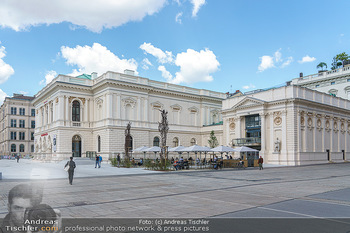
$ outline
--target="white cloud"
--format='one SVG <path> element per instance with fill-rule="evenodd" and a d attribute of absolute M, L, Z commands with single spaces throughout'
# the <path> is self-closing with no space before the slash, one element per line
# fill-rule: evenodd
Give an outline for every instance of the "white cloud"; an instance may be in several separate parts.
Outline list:
<path fill-rule="evenodd" d="M 9 97 L 8 96 L 5 92 L 0 89 L 0 105 L 2 105 L 5 99 L 5 97 Z"/>
<path fill-rule="evenodd" d="M 183 12 L 179 12 L 176 16 L 175 21 L 180 24 L 182 24 L 182 22 L 181 18 L 183 14 Z"/>
<path fill-rule="evenodd" d="M 164 66 L 160 66 L 159 65 L 158 70 L 162 72 L 162 77 L 165 78 L 168 82 L 172 82 L 171 81 L 173 77 L 172 75 L 169 71 L 168 72 Z"/>
<path fill-rule="evenodd" d="M 302 60 L 298 61 L 298 62 L 302 64 L 302 63 L 311 62 L 315 61 L 317 59 L 315 57 L 311 57 L 307 55 L 302 58 Z"/>
<path fill-rule="evenodd" d="M 284 58 L 282 58 L 281 48 L 275 52 L 273 56 L 263 55 L 265 56 L 260 57 L 261 62 L 258 68 L 258 72 L 262 72 L 267 69 L 276 67 L 276 66 L 280 65 L 280 68 L 283 68 L 289 65 L 293 62 L 293 57 L 288 57 L 286 61 Z"/>
<path fill-rule="evenodd" d="M 144 58 L 142 62 L 143 66 L 141 67 L 145 70 L 148 70 L 149 68 L 149 66 L 153 66 L 153 64 L 146 58 Z"/>
<path fill-rule="evenodd" d="M 50 70 L 52 71 L 48 71 L 45 76 L 45 79 L 40 81 L 40 83 L 38 84 L 42 85 L 46 85 L 48 84 L 58 75 L 56 71 Z"/>
<path fill-rule="evenodd" d="M 284 64 L 281 65 L 281 68 L 283 68 L 289 65 L 290 65 L 293 60 L 293 57 L 288 57 L 286 61 L 282 63 Z"/>
<path fill-rule="evenodd" d="M 164 64 L 165 63 L 172 63 L 174 59 L 173 60 L 173 56 L 172 52 L 166 51 L 164 52 L 160 49 L 156 47 L 154 47 L 151 43 L 147 43 L 145 42 L 139 47 L 147 53 L 152 55 L 156 57 L 160 63 Z"/>
<path fill-rule="evenodd" d="M 30 92 L 23 91 L 19 91 L 20 94 L 26 95 Z"/>
<path fill-rule="evenodd" d="M 7 81 L 10 76 L 14 74 L 14 69 L 8 64 L 3 61 L 3 59 L 6 55 L 5 47 L 3 46 L 1 46 L 0 49 L 0 84 L 1 84 Z"/>
<path fill-rule="evenodd" d="M 81 75 L 82 73 L 91 74 L 92 72 L 96 72 L 102 74 L 108 71 L 124 72 L 125 69 L 134 70 L 137 75 L 137 69 L 138 63 L 133 59 L 121 59 L 105 47 L 98 43 L 94 43 L 92 47 L 88 46 L 79 46 L 79 45 L 74 48 L 63 46 L 61 48 L 61 53 L 62 57 L 66 59 L 66 64 L 74 66 L 78 66 L 78 69 L 74 69 L 70 75 L 75 76 Z"/>
<path fill-rule="evenodd" d="M 213 80 L 213 77 L 209 74 L 216 72 L 219 68 L 220 64 L 217 60 L 215 55 L 212 51 L 208 49 L 202 50 L 200 52 L 190 49 L 186 50 L 188 51 L 177 54 L 175 64 L 180 67 L 180 71 L 176 73 L 175 78 L 172 79 L 171 82 L 177 84 L 181 83 L 185 83 L 189 84 L 197 82 L 209 82 Z"/>
<path fill-rule="evenodd" d="M 196 17 L 199 10 L 206 2 L 206 0 L 191 0 L 191 2 L 193 5 L 192 17 Z"/>
<path fill-rule="evenodd" d="M 262 56 L 261 58 L 260 56 L 261 63 L 258 68 L 259 72 L 261 72 L 265 70 L 276 66 L 274 66 L 274 62 L 273 60 L 274 58 L 270 56 Z"/>
<path fill-rule="evenodd" d="M 9 27 L 16 31 L 26 30 L 31 27 L 44 24 L 48 25 L 57 23 L 68 22 L 72 23 L 74 26 L 83 27 L 95 32 L 99 32 L 106 28 L 110 28 L 117 27 L 131 21 L 141 21 L 145 16 L 153 14 L 161 10 L 167 1 L 165 0 L 139 0 L 135 1 L 125 0 L 73 0 L 52 0 L 48 1 L 42 0 L 0 0 L 0 25 L 3 27 Z"/>
<path fill-rule="evenodd" d="M 256 86 L 252 84 L 247 85 L 242 87 L 244 89 L 249 89 L 256 88 Z"/>
<path fill-rule="evenodd" d="M 274 53 L 274 57 L 276 62 L 280 62 L 282 60 L 282 56 L 281 51 L 280 53 L 281 48 Z"/>

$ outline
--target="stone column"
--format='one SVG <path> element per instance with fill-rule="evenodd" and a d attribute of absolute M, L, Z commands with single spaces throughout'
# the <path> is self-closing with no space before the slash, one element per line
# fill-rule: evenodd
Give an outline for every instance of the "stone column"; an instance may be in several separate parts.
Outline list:
<path fill-rule="evenodd" d="M 117 119 L 120 120 L 121 120 L 121 96 L 119 92 L 117 95 Z"/>
<path fill-rule="evenodd" d="M 266 137 L 265 120 L 265 114 L 266 113 L 263 112 L 259 113 L 259 114 L 261 121 L 261 133 L 260 131 L 261 135 L 261 151 L 260 155 L 264 157 L 266 148 L 265 143 Z"/>
<path fill-rule="evenodd" d="M 140 124 L 141 119 L 142 121 L 141 117 L 142 119 L 141 112 L 141 99 L 139 96 L 137 99 L 137 120 L 139 123 L 137 124 Z"/>
<path fill-rule="evenodd" d="M 70 120 L 69 115 L 70 111 L 68 110 L 70 110 L 70 106 L 68 96 L 65 96 L 65 102 L 64 100 L 65 104 L 65 116 L 64 123 L 65 121 L 64 125 L 68 126 L 69 118 Z"/>

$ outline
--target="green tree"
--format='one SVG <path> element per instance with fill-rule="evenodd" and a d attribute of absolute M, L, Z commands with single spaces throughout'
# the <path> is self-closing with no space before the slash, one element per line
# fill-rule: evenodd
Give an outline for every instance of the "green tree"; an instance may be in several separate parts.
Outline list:
<path fill-rule="evenodd" d="M 344 53 L 341 53 L 337 55 L 335 56 L 337 57 L 335 57 L 337 61 L 341 61 L 342 65 L 344 61 L 349 60 L 350 57 L 349 56 L 347 53 L 343 52 Z"/>
<path fill-rule="evenodd" d="M 214 130 L 212 130 L 210 134 L 210 136 L 208 140 L 209 146 L 212 148 L 217 147 L 219 144 L 214 132 Z"/>
<path fill-rule="evenodd" d="M 332 67 L 331 69 L 333 70 L 338 68 L 342 66 L 344 61 L 345 61 L 350 59 L 350 57 L 347 53 L 343 52 L 343 53 L 338 54 L 333 58 Z"/>
<path fill-rule="evenodd" d="M 321 62 L 317 65 L 317 69 L 321 68 L 323 72 L 323 70 L 324 66 L 327 70 L 327 64 L 325 62 Z"/>

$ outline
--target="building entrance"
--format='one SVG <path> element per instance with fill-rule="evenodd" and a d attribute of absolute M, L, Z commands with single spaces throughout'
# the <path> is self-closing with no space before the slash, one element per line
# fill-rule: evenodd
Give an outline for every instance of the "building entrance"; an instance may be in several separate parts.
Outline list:
<path fill-rule="evenodd" d="M 79 135 L 75 135 L 74 137 L 73 135 L 72 142 L 72 156 L 75 157 L 81 157 L 81 137 Z"/>

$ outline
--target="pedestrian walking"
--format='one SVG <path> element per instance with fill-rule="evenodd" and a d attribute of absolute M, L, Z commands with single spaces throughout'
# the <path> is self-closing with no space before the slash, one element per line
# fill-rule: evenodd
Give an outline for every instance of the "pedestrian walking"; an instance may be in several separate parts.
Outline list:
<path fill-rule="evenodd" d="M 65 168 L 66 170 L 68 165 L 68 172 L 69 184 L 72 185 L 73 178 L 74 174 L 74 170 L 76 167 L 76 165 L 74 161 L 73 162 L 73 157 L 70 157 L 70 161 L 67 161 L 66 166 L 65 164 Z"/>
<path fill-rule="evenodd" d="M 118 169 L 120 166 L 120 162 L 121 158 L 120 160 L 120 154 L 118 152 L 117 157 L 117 161 Z"/>
<path fill-rule="evenodd" d="M 99 157 L 100 156 L 96 155 L 95 160 L 95 169 L 99 164 Z"/>
<path fill-rule="evenodd" d="M 259 166 L 259 170 L 263 170 L 263 159 L 261 155 L 258 161 Z"/>
<path fill-rule="evenodd" d="M 100 154 L 99 156 L 99 169 L 101 166 L 102 160 L 102 156 Z"/>
<path fill-rule="evenodd" d="M 16 156 L 17 162 L 18 163 L 19 163 L 20 155 L 18 155 Z"/>

